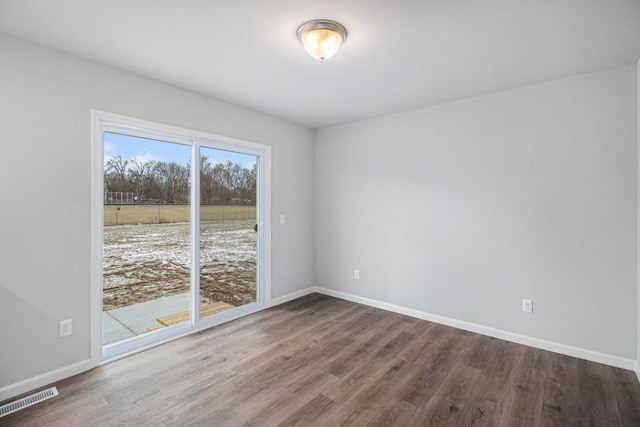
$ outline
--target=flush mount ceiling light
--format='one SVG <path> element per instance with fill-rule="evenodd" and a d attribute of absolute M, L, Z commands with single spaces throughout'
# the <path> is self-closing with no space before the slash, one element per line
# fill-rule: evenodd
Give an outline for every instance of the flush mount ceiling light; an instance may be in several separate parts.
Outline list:
<path fill-rule="evenodd" d="M 334 56 L 347 36 L 347 32 L 344 26 L 334 21 L 326 20 L 312 20 L 304 24 L 298 29 L 297 34 L 304 47 L 308 54 L 322 62 Z"/>

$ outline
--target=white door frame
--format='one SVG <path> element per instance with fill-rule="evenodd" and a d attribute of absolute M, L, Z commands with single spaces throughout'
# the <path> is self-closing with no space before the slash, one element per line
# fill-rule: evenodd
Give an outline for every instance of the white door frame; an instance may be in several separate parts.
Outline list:
<path fill-rule="evenodd" d="M 266 308 L 271 300 L 271 206 L 271 146 L 134 118 L 92 109 L 92 212 L 91 223 L 92 231 L 91 254 L 91 363 L 92 367 L 225 322 Z M 192 256 L 191 293 L 193 301 L 199 301 L 196 297 L 199 284 L 199 214 L 200 195 L 199 188 L 199 163 L 195 161 L 201 147 L 206 147 L 255 155 L 259 158 L 257 190 L 258 195 L 256 208 L 259 224 L 257 259 L 257 301 L 204 319 L 199 319 L 199 304 L 194 303 L 196 309 L 191 309 L 191 321 L 160 330 L 148 335 L 143 335 L 123 342 L 115 353 L 104 355 L 102 341 L 102 280 L 103 196 L 103 132 L 107 129 L 120 129 L 130 134 L 189 145 L 192 149 L 191 188 L 191 222 Z"/>

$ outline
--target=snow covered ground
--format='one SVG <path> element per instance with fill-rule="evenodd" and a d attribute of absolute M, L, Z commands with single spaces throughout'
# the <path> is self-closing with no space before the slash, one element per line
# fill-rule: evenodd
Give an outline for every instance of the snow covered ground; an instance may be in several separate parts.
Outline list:
<path fill-rule="evenodd" d="M 105 311 L 188 292 L 190 287 L 190 268 L 191 258 L 189 223 L 168 223 L 164 224 L 151 224 L 108 226 L 104 228 L 103 278 L 103 307 Z M 256 234 L 254 230 L 255 221 L 239 220 L 202 222 L 201 229 L 201 257 L 200 276 L 201 296 L 211 301 L 222 301 L 238 306 L 254 301 L 256 296 Z"/>

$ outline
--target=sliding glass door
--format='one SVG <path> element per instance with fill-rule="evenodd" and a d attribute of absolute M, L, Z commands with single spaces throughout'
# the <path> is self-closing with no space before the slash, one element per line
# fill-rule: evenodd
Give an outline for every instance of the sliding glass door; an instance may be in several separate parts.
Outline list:
<path fill-rule="evenodd" d="M 107 359 L 247 313 L 263 307 L 266 302 L 260 250 L 265 234 L 261 219 L 264 214 L 263 190 L 266 183 L 265 149 L 251 145 L 192 136 L 122 123 L 101 121 L 100 130 L 102 162 L 99 245 L 100 263 L 101 360 Z"/>

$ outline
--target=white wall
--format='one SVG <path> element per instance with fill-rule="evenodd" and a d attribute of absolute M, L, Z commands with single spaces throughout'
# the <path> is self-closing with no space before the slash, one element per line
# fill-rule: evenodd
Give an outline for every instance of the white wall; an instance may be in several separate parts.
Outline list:
<path fill-rule="evenodd" d="M 275 219 L 280 212 L 288 215 L 284 227 L 274 222 L 272 236 L 272 297 L 278 297 L 313 285 L 313 131 L 297 125 L 51 50 L 0 36 L 0 388 L 90 358 L 90 302 L 91 122 L 90 109 L 97 109 L 163 123 L 272 145 L 272 207 Z M 57 338 L 58 320 L 73 318 L 74 335 L 64 339 Z"/>
<path fill-rule="evenodd" d="M 323 129 L 316 134 L 316 285 L 330 289 L 493 328 L 632 360 L 636 359 L 637 300 L 636 267 L 636 70 L 630 66 Z M 521 313 L 521 298 L 534 299 L 534 315 Z M 352 279 L 355 268 L 360 269 L 361 280 Z"/>

